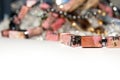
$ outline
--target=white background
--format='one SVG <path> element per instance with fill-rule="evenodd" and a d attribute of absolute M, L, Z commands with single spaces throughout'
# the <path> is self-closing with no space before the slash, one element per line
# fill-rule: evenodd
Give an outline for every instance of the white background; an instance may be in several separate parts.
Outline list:
<path fill-rule="evenodd" d="M 109 49 L 105 48 L 95 49 L 72 48 L 61 44 L 56 42 L 45 42 L 29 40 L 14 40 L 4 39 L 0 39 L 0 80 L 120 80 L 120 49 Z"/>

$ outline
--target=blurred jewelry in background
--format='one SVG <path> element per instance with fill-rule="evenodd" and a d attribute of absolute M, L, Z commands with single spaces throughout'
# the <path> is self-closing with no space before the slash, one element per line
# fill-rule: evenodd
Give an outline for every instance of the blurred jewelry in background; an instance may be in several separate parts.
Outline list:
<path fill-rule="evenodd" d="M 112 41 L 109 47 L 111 46 L 115 47 L 119 47 L 117 43 L 119 43 L 119 39 L 117 38 L 114 39 L 114 37 L 116 37 L 120 36 L 120 15 L 119 8 L 112 3 L 108 0 L 103 1 L 98 4 L 97 7 L 95 7 L 91 8 L 91 5 L 89 1 L 87 0 L 83 0 L 83 4 L 79 4 L 81 5 L 77 6 L 78 8 L 71 12 L 67 11 L 63 11 L 61 10 L 64 6 L 65 4 L 69 3 L 70 0 L 54 0 L 52 6 L 50 2 L 46 0 L 46 3 L 43 2 L 45 1 L 40 0 L 36 0 L 30 1 L 32 0 L 27 0 L 26 3 L 20 2 L 22 1 L 17 1 L 11 4 L 12 10 L 14 14 L 9 18 L 7 17 L 5 17 L 3 21 L 0 25 L 0 30 L 2 31 L 2 35 L 5 37 L 20 39 L 26 39 L 44 40 L 57 41 L 61 41 L 66 44 L 73 47 L 77 46 L 90 47 L 103 47 L 101 42 L 105 42 L 106 44 L 108 38 L 107 37 L 111 36 L 113 37 L 111 41 Z M 89 4 L 90 6 L 86 8 Z M 86 43 L 83 41 L 87 41 Z M 60 39 L 63 38 L 65 39 Z"/>

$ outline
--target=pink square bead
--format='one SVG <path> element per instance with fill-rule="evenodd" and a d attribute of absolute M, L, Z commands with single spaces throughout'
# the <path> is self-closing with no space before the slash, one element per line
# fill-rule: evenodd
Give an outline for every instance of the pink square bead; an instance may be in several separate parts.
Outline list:
<path fill-rule="evenodd" d="M 23 32 L 15 31 L 9 31 L 9 38 L 18 39 L 25 39 L 24 33 Z"/>

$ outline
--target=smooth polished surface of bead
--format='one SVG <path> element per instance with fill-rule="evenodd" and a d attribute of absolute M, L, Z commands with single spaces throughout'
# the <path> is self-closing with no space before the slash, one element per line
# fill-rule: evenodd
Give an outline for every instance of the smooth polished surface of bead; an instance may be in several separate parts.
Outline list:
<path fill-rule="evenodd" d="M 102 37 L 100 36 L 82 36 L 81 41 L 81 46 L 84 48 L 102 48 L 102 44 L 99 42 L 102 41 Z"/>
<path fill-rule="evenodd" d="M 25 39 L 25 36 L 23 32 L 17 31 L 9 31 L 9 38 L 16 39 Z"/>
<path fill-rule="evenodd" d="M 109 48 L 120 48 L 120 37 L 114 37 L 110 36 L 112 37 L 107 37 L 107 45 L 105 45 Z"/>

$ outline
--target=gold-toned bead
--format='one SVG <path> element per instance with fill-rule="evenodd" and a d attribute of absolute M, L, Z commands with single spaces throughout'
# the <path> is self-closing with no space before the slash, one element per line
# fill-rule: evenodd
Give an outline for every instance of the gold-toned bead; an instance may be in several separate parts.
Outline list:
<path fill-rule="evenodd" d="M 96 30 L 92 27 L 90 27 L 89 26 L 88 31 L 93 32 Z"/>
<path fill-rule="evenodd" d="M 78 30 L 81 31 L 83 29 L 79 28 L 81 27 L 76 24 L 78 23 L 72 22 L 72 27 L 73 27 Z"/>
<path fill-rule="evenodd" d="M 101 30 L 96 30 L 96 32 L 99 36 L 100 35 L 102 34 L 101 31 Z"/>
<path fill-rule="evenodd" d="M 76 26 L 78 25 L 74 22 L 73 21 L 72 26 Z"/>
<path fill-rule="evenodd" d="M 102 16 L 106 16 L 106 13 L 104 12 L 103 11 Z"/>
<path fill-rule="evenodd" d="M 109 34 L 108 33 L 107 31 L 104 31 L 104 34 L 105 36 Z"/>
<path fill-rule="evenodd" d="M 98 23 L 100 26 L 104 24 L 103 23 L 100 19 L 98 22 Z"/>
<path fill-rule="evenodd" d="M 101 31 L 99 30 L 98 30 L 95 32 L 99 35 L 101 35 Z"/>
<path fill-rule="evenodd" d="M 98 13 L 101 14 L 103 12 L 100 10 L 98 10 Z"/>
<path fill-rule="evenodd" d="M 65 6 L 62 5 L 60 5 L 59 8 L 61 9 Z"/>

